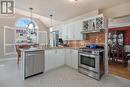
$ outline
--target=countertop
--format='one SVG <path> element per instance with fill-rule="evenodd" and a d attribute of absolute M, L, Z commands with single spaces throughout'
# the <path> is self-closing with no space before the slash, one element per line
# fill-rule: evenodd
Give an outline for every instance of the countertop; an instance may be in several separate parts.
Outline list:
<path fill-rule="evenodd" d="M 44 49 L 36 48 L 32 48 L 28 49 L 21 49 L 22 52 L 26 52 L 37 51 L 44 51 Z"/>
<path fill-rule="evenodd" d="M 21 49 L 22 52 L 27 52 L 34 51 L 38 51 L 49 50 L 62 49 L 69 49 L 78 50 L 80 48 L 78 47 L 48 47 L 44 48 L 35 48 L 25 49 Z"/>
<path fill-rule="evenodd" d="M 78 47 L 47 47 L 49 48 L 44 48 L 44 50 L 49 50 L 62 49 L 71 49 L 78 50 L 80 48 Z"/>

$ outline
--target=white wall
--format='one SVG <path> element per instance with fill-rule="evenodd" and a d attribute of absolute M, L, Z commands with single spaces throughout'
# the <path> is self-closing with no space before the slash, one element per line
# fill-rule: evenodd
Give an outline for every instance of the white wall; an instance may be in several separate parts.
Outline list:
<path fill-rule="evenodd" d="M 24 16 L 16 14 L 14 18 L 0 18 L 0 59 L 12 58 L 16 56 L 17 55 L 11 55 L 5 56 L 4 53 L 4 26 L 16 27 L 15 26 L 16 19 L 17 20 L 21 18 L 26 18 L 26 16 Z M 37 24 L 39 28 L 40 31 L 47 31 L 48 33 L 49 30 L 42 22 L 37 19 L 34 19 L 34 20 Z"/>
<path fill-rule="evenodd" d="M 123 16 L 130 15 L 130 2 L 128 3 L 122 4 L 111 8 L 105 9 L 104 9 L 101 11 L 106 17 L 111 18 L 119 17 Z"/>
<path fill-rule="evenodd" d="M 86 19 L 90 17 L 99 15 L 99 10 L 96 10 L 89 12 L 85 14 L 72 18 L 64 22 L 70 22 L 83 19 Z"/>

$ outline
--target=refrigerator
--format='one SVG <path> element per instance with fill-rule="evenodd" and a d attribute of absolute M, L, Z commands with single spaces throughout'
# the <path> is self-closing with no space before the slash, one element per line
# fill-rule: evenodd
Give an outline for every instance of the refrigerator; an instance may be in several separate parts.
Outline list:
<path fill-rule="evenodd" d="M 54 32 L 50 32 L 50 45 L 51 47 L 55 47 L 58 46 L 59 40 L 59 31 L 52 31 Z"/>

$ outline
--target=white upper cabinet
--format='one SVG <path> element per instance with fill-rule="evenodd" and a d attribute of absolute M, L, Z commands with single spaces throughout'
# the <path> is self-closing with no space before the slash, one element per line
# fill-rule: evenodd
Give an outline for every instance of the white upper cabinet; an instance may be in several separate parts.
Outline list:
<path fill-rule="evenodd" d="M 82 36 L 81 32 L 83 29 L 83 24 L 82 20 L 78 21 L 77 21 L 73 24 L 75 24 L 74 29 L 74 39 L 77 40 L 82 40 L 83 39 Z"/>
<path fill-rule="evenodd" d="M 75 21 L 77 22 L 67 23 L 61 26 L 62 28 L 59 29 L 61 38 L 64 40 L 82 40 L 82 36 L 81 31 L 83 30 L 83 26 L 82 21 Z"/>
<path fill-rule="evenodd" d="M 102 13 L 101 15 L 95 16 L 87 19 L 83 21 L 83 32 L 89 33 L 94 32 L 99 32 L 104 29 L 106 29 L 107 25 L 106 27 L 106 23 L 107 23 L 105 18 Z"/>
<path fill-rule="evenodd" d="M 61 25 L 62 28 L 59 30 L 61 35 L 60 35 L 63 40 L 68 40 L 68 34 L 67 29 L 67 25 Z"/>
<path fill-rule="evenodd" d="M 75 24 L 74 23 L 71 23 L 67 24 L 67 26 L 68 38 L 66 39 L 70 40 L 74 40 L 74 33 L 75 29 L 74 31 L 75 27 Z"/>
<path fill-rule="evenodd" d="M 107 25 L 106 27 L 106 20 L 102 14 L 97 16 L 96 16 L 86 19 L 76 21 L 72 22 L 65 23 L 59 26 L 55 26 L 57 27 L 53 29 L 55 30 L 59 30 L 60 34 L 59 32 L 60 39 L 61 38 L 64 40 L 83 40 L 83 36 L 82 36 L 83 34 L 81 33 L 85 33 L 98 32 L 103 31 L 101 30 L 106 29 Z"/>

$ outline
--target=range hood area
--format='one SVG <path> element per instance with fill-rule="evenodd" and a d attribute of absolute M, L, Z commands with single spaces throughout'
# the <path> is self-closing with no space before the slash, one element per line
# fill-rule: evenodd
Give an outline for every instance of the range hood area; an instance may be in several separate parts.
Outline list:
<path fill-rule="evenodd" d="M 105 18 L 102 14 L 97 16 L 96 16 L 83 21 L 83 31 L 81 31 L 82 34 L 93 33 L 99 32 L 103 32 L 106 27 L 105 24 L 106 22 Z"/>

